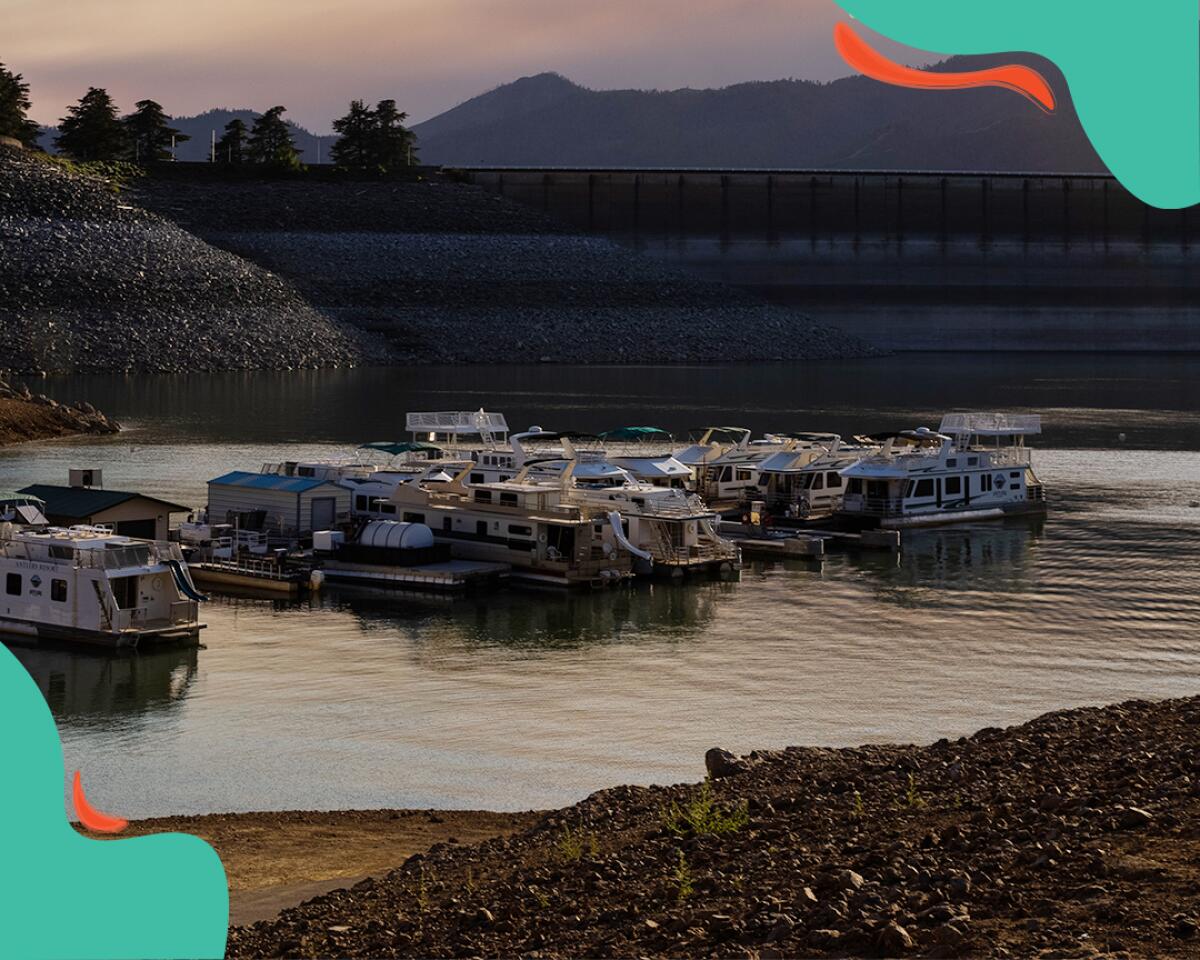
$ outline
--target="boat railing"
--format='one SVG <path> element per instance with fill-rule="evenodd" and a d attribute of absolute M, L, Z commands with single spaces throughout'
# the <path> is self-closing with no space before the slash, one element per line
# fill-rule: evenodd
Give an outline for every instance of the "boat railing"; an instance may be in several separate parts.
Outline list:
<path fill-rule="evenodd" d="M 869 514 L 875 516 L 898 516 L 904 513 L 905 500 L 901 498 L 879 498 L 853 494 L 843 496 L 841 508 L 844 512 Z"/>
<path fill-rule="evenodd" d="M 7 558 L 86 569 L 114 570 L 152 566 L 171 560 L 181 561 L 183 557 L 179 544 L 163 541 L 143 541 L 124 546 L 107 546 L 81 549 L 68 542 L 56 542 L 52 540 L 34 541 L 10 539 L 0 542 L 0 550 Z"/>

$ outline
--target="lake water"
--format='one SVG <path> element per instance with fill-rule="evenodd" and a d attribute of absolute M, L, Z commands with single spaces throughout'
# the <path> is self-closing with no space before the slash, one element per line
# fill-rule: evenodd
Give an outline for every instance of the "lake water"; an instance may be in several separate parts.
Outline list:
<path fill-rule="evenodd" d="M 64 400 L 83 396 L 128 425 L 120 437 L 34 444 L 0 451 L 0 488 L 65 481 L 69 466 L 103 467 L 106 483 L 199 505 L 208 478 L 286 455 L 343 454 L 360 442 L 402 437 L 406 410 L 488 408 L 507 413 L 511 426 L 593 430 L 643 423 L 674 430 L 727 421 L 762 430 L 866 431 L 936 424 L 943 409 L 1041 411 L 1047 427 L 1034 456 L 1053 509 L 1047 522 L 984 525 L 911 534 L 901 556 L 834 554 L 823 562 L 749 563 L 739 583 L 653 584 L 582 596 L 508 590 L 456 599 L 332 592 L 298 605 L 219 598 L 205 607 L 205 649 L 109 658 L 28 647 L 14 650 L 45 692 L 62 732 L 68 770 L 81 769 L 94 802 L 121 815 L 377 806 L 517 809 L 565 804 L 604 786 L 698 779 L 705 750 L 929 740 L 1025 720 L 1047 710 L 1123 699 L 1200 694 L 1200 508 L 1200 397 L 1196 358 L 930 356 L 835 364 L 645 368 L 589 367 L 428 368 L 164 378 L 85 377 L 47 381 L 44 390 Z"/>

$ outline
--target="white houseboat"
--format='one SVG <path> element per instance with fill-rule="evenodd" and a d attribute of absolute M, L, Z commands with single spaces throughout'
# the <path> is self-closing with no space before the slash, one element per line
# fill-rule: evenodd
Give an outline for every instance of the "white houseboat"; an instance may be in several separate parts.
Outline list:
<path fill-rule="evenodd" d="M 898 528 L 1003 518 L 1018 515 L 1044 515 L 1046 507 L 1043 487 L 1033 471 L 1030 451 L 1025 444 L 1026 438 L 1042 433 L 1039 416 L 986 413 L 946 415 L 938 432 L 923 428 L 889 437 L 879 451 L 842 470 L 847 488 L 837 515 L 855 525 Z"/>
<path fill-rule="evenodd" d="M 879 448 L 855 444 L 845 445 L 837 435 L 814 435 L 809 436 L 814 445 L 797 446 L 770 456 L 759 466 L 759 497 L 773 516 L 801 519 L 829 515 L 839 506 L 845 491 L 845 481 L 840 472 Z"/>
<path fill-rule="evenodd" d="M 99 527 L 37 528 L 2 522 L 0 532 L 0 633 L 32 640 L 83 643 L 112 648 L 135 647 L 146 641 L 195 641 L 204 625 L 198 621 L 198 603 L 204 598 L 196 591 L 177 544 L 132 539 Z"/>
<path fill-rule="evenodd" d="M 528 480 L 519 475 L 510 481 L 470 484 L 470 475 L 477 465 L 465 460 L 452 482 L 403 484 L 395 489 L 389 502 L 397 507 L 397 521 L 428 525 L 437 542 L 451 544 L 455 557 L 511 565 L 511 577 L 539 583 L 563 586 L 595 586 L 616 582 L 632 575 L 633 554 L 625 540 L 620 515 L 571 502 L 568 494 L 571 468 L 564 472 L 558 483 Z"/>
<path fill-rule="evenodd" d="M 566 501 L 607 513 L 618 510 L 622 519 L 622 529 L 638 573 L 664 573 L 675 575 L 701 571 L 730 573 L 740 568 L 740 551 L 733 542 L 721 537 L 716 527 L 720 517 L 696 495 L 676 486 L 663 486 L 637 479 L 629 470 L 603 458 L 603 451 L 584 454 L 569 435 L 543 433 L 518 435 L 512 442 L 527 458 L 520 482 L 539 482 L 560 488 Z"/>

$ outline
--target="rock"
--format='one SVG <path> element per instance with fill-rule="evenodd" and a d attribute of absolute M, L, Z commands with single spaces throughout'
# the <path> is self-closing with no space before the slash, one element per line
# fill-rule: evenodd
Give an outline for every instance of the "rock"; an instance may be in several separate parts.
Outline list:
<path fill-rule="evenodd" d="M 893 921 L 879 930 L 875 939 L 876 947 L 886 956 L 897 956 L 915 950 L 915 942 L 906 929 Z"/>
<path fill-rule="evenodd" d="M 708 775 L 714 779 L 725 779 L 741 775 L 747 772 L 749 768 L 748 764 L 731 753 L 721 748 L 712 748 L 705 754 L 705 763 Z"/>
<path fill-rule="evenodd" d="M 1194 939 L 1200 926 L 1195 918 L 1191 916 L 1177 916 L 1173 918 L 1173 931 L 1175 936 L 1180 939 Z"/>
<path fill-rule="evenodd" d="M 1131 807 L 1121 812 L 1117 819 L 1120 829 L 1140 829 L 1150 824 L 1154 819 L 1153 814 L 1141 808 Z"/>
<path fill-rule="evenodd" d="M 865 882 L 864 878 L 858 873 L 852 870 L 847 869 L 836 873 L 833 878 L 834 887 L 844 892 L 849 892 L 856 891 L 862 888 Z"/>

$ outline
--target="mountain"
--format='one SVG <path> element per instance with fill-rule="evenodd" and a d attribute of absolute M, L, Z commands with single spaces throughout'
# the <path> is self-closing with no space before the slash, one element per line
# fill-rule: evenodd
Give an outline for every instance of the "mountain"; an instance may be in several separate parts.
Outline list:
<path fill-rule="evenodd" d="M 897 88 L 857 76 L 826 83 L 792 80 L 746 83 L 720 89 L 659 91 L 586 89 L 557 74 L 539 74 L 499 87 L 415 127 L 423 163 L 512 166 L 927 169 L 974 171 L 1098 172 L 1105 169 L 1081 129 L 1061 74 L 1048 62 L 1029 56 L 1012 55 L 1004 57 L 954 57 L 930 70 L 974 70 L 1001 62 L 1024 62 L 1039 69 L 1055 89 L 1061 106 L 1051 115 L 1008 90 L 984 89 L 936 93 Z"/>
<path fill-rule="evenodd" d="M 178 145 L 176 158 L 181 161 L 209 161 L 213 130 L 219 140 L 226 125 L 236 117 L 240 117 L 250 129 L 260 113 L 246 109 L 222 109 L 213 109 L 192 117 L 175 117 L 171 122 L 172 126 L 192 138 Z M 318 138 L 302 126 L 288 122 L 297 147 L 301 152 L 301 159 L 306 162 L 316 162 L 318 154 Z M 53 128 L 43 128 L 38 142 L 48 151 L 54 151 L 53 141 L 58 131 Z M 320 152 L 321 160 L 327 160 L 329 150 L 334 141 L 332 135 L 321 139 Z"/>

